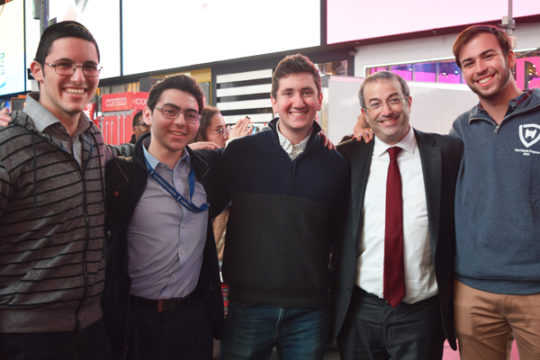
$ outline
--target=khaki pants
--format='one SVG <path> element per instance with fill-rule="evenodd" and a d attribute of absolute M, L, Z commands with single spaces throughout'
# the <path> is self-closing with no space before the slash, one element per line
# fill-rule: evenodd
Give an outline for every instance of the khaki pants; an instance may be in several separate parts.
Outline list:
<path fill-rule="evenodd" d="M 515 337 L 521 360 L 540 360 L 540 294 L 526 295 L 509 295 L 492 293 L 472 288 L 456 280 L 454 284 L 455 294 L 454 300 L 455 318 L 455 328 L 458 340 L 460 356 L 461 360 L 506 360 L 510 357 L 512 341 Z"/>

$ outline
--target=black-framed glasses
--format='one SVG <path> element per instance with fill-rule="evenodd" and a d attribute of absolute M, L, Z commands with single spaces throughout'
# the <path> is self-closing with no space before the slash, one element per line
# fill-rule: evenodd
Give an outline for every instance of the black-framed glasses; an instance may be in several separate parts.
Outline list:
<path fill-rule="evenodd" d="M 196 124 L 199 120 L 200 114 L 195 110 L 191 109 L 187 109 L 183 110 L 177 107 L 168 105 L 165 105 L 161 107 L 155 107 L 156 110 L 160 111 L 163 116 L 168 119 L 173 120 L 177 119 L 181 113 L 182 115 L 183 113 L 184 121 L 187 123 L 192 125 Z"/>
<path fill-rule="evenodd" d="M 74 62 L 66 61 L 62 61 L 55 63 L 46 63 L 44 64 L 54 68 L 56 73 L 61 76 L 72 76 L 75 72 L 77 68 L 81 68 L 84 75 L 91 78 L 99 76 L 102 67 L 92 63 L 88 63 L 80 65 L 75 64 Z"/>
<path fill-rule="evenodd" d="M 133 126 L 138 127 L 143 127 L 148 129 L 149 127 L 150 129 L 150 125 L 149 125 L 145 123 L 140 123 Z"/>
<path fill-rule="evenodd" d="M 385 101 L 388 106 L 392 108 L 403 104 L 403 101 L 407 98 L 395 96 L 390 98 Z M 366 108 L 373 110 L 379 110 L 383 105 L 383 101 L 375 100 L 377 101 L 373 101 L 366 105 Z"/>

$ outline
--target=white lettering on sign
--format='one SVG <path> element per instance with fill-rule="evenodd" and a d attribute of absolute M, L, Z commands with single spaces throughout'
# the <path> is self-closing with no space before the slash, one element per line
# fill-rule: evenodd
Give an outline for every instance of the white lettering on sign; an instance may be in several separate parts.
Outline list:
<path fill-rule="evenodd" d="M 135 97 L 134 102 L 136 105 L 140 105 L 145 106 L 147 101 L 147 99 L 143 98 L 136 98 Z"/>
<path fill-rule="evenodd" d="M 107 99 L 104 104 L 108 107 L 118 107 L 127 105 L 127 98 L 115 98 L 111 99 Z"/>

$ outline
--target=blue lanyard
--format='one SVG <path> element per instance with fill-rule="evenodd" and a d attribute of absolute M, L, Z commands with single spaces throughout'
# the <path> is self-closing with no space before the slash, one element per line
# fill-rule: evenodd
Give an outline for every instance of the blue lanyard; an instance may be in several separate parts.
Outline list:
<path fill-rule="evenodd" d="M 153 169 L 147 159 L 145 158 L 146 163 L 149 170 L 150 176 L 159 184 L 178 202 L 184 207 L 188 210 L 194 213 L 198 213 L 207 210 L 209 206 L 207 203 L 203 203 L 200 207 L 196 206 L 192 201 L 191 202 L 195 186 L 195 176 L 193 166 L 190 166 L 190 169 L 188 177 L 189 195 L 189 200 L 185 199 L 175 188 Z"/>

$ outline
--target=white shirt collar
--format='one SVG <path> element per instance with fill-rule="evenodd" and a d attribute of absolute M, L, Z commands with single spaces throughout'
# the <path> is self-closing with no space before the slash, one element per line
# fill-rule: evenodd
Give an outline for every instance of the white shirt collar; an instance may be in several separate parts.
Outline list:
<path fill-rule="evenodd" d="M 279 130 L 279 120 L 276 124 L 276 128 L 280 144 L 283 149 L 289 156 L 293 160 L 303 153 L 306 147 L 310 137 L 309 135 L 299 143 L 295 145 L 292 144 L 290 140 L 285 137 Z"/>
<path fill-rule="evenodd" d="M 410 126 L 408 132 L 398 143 L 394 145 L 390 145 L 382 141 L 375 136 L 374 140 L 375 140 L 374 146 L 373 155 L 379 157 L 384 155 L 390 147 L 399 147 L 403 150 L 413 154 L 415 153 L 416 145 L 416 140 L 412 126 Z"/>

